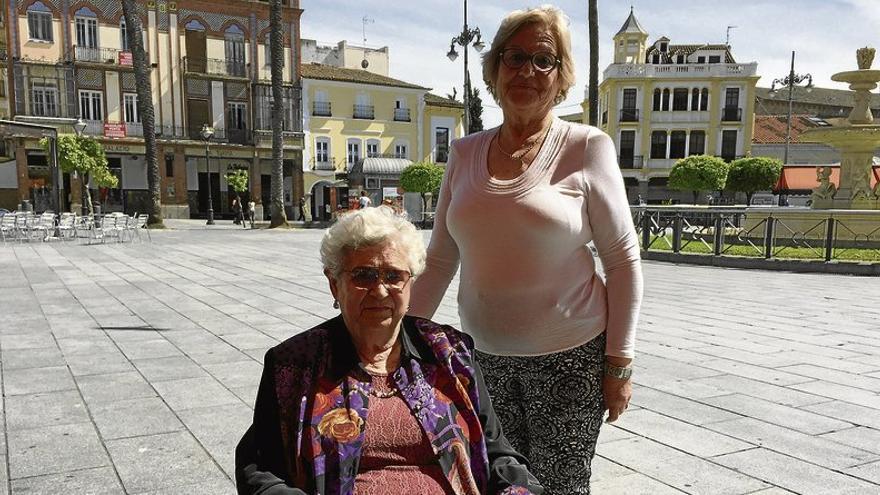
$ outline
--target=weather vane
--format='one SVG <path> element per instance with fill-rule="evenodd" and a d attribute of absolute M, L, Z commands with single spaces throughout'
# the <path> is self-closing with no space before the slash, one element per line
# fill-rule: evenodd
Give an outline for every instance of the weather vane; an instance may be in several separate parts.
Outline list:
<path fill-rule="evenodd" d="M 364 57 L 361 63 L 361 67 L 364 69 L 367 69 L 369 65 L 369 61 L 367 59 L 367 50 L 366 25 L 369 23 L 375 23 L 374 19 L 370 18 L 365 15 L 362 19 L 363 49 L 364 47 Z"/>

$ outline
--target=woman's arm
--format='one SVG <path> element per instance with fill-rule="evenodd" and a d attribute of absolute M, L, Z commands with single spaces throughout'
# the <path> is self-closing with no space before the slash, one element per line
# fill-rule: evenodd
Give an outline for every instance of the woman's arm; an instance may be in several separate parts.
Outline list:
<path fill-rule="evenodd" d="M 430 319 L 436 311 L 459 265 L 459 250 L 447 227 L 447 212 L 452 196 L 452 184 L 453 164 L 457 157 L 456 145 L 453 143 L 448 159 L 442 182 L 435 212 L 434 223 L 430 243 L 427 250 L 426 269 L 414 282 L 408 314 Z"/>
<path fill-rule="evenodd" d="M 288 486 L 282 477 L 286 472 L 278 409 L 278 402 L 275 391 L 274 362 L 271 349 L 265 354 L 263 371 L 254 409 L 254 421 L 240 441 L 235 451 L 237 491 L 239 495 L 253 494 L 268 495 L 308 495 L 301 490 Z"/>

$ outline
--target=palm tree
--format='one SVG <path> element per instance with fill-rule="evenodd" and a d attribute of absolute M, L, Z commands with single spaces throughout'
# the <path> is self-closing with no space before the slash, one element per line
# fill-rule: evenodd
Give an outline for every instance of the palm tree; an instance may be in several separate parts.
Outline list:
<path fill-rule="evenodd" d="M 593 126 L 597 126 L 598 122 L 598 76 L 599 68 L 598 37 L 598 0 L 588 0 L 589 45 L 589 54 L 590 60 L 588 89 L 589 107 L 589 125 Z"/>
<path fill-rule="evenodd" d="M 143 29 L 138 7 L 136 0 L 122 0 L 123 14 L 125 18 L 129 47 L 132 54 L 137 90 L 138 112 L 142 123 L 145 146 L 148 186 L 151 198 L 149 212 L 148 224 L 156 226 L 163 226 L 161 202 L 161 182 L 159 168 L 157 161 L 157 147 L 155 129 L 155 114 L 152 100 L 151 77 L 151 71 L 143 43 Z"/>
<path fill-rule="evenodd" d="M 270 0 L 270 41 L 272 107 L 272 166 L 270 204 L 271 219 L 270 228 L 289 226 L 288 225 L 283 203 L 283 141 L 282 132 L 284 105 L 283 97 L 282 74 L 284 59 L 284 48 L 283 44 L 284 36 L 282 28 L 282 0 Z"/>

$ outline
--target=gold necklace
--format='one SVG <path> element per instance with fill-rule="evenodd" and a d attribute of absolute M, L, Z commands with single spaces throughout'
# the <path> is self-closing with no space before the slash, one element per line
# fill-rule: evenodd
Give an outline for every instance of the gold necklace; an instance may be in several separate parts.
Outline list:
<path fill-rule="evenodd" d="M 495 140 L 496 146 L 499 151 L 510 159 L 512 160 L 519 161 L 521 166 L 525 166 L 525 157 L 535 146 L 539 142 L 544 138 L 549 131 L 550 125 L 546 130 L 540 133 L 530 142 L 526 139 L 527 146 L 523 147 L 512 153 L 506 152 L 502 147 L 500 142 L 501 136 L 500 130 Z"/>

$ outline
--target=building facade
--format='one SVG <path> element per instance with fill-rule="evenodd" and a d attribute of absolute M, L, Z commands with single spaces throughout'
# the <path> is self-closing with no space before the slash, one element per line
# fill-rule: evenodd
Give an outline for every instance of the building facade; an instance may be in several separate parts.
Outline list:
<path fill-rule="evenodd" d="M 687 200 L 691 196 L 666 188 L 670 171 L 677 160 L 696 154 L 716 155 L 730 161 L 748 154 L 751 146 L 757 75 L 757 63 L 736 63 L 728 45 L 704 44 L 676 45 L 664 36 L 648 45 L 648 35 L 632 12 L 614 38 L 614 60 L 605 70 L 599 89 L 599 111 L 600 127 L 611 136 L 616 146 L 630 201 L 635 202 L 639 197 L 648 202 Z"/>
<path fill-rule="evenodd" d="M 389 196 L 397 196 L 400 172 L 416 160 L 446 164 L 450 141 L 462 135 L 463 104 L 428 93 L 429 88 L 388 77 L 371 71 L 314 63 L 302 65 L 305 147 L 303 167 L 304 187 L 313 219 L 329 220 L 336 209 L 348 207 L 361 191 L 367 191 L 375 205 Z"/>
<path fill-rule="evenodd" d="M 263 0 L 152 0 L 140 3 L 145 47 L 149 57 L 164 216 L 169 217 L 205 217 L 210 189 L 216 216 L 230 215 L 232 195 L 227 192 L 224 174 L 232 168 L 248 169 L 251 179 L 246 197 L 261 205 L 268 202 L 271 167 L 271 116 L 273 112 L 268 58 L 269 5 Z M 100 0 L 6 0 L 8 24 L 11 117 L 20 121 L 53 125 L 61 132 L 73 133 L 72 123 L 81 118 L 87 124 L 84 134 L 96 137 L 104 145 L 111 171 L 121 179 L 117 189 L 101 189 L 94 195 L 104 211 L 146 211 L 148 199 L 145 155 L 129 41 L 120 1 Z M 293 216 L 301 193 L 302 147 L 299 66 L 299 29 L 301 13 L 298 0 L 286 0 L 283 13 L 285 37 L 284 98 L 280 107 L 284 121 L 285 204 Z M 41 210 L 43 191 L 51 182 L 45 154 L 36 140 L 6 136 L 14 149 L 17 184 L 0 183 L 0 190 L 17 189 L 18 200 L 29 199 Z M 63 187 L 67 201 L 62 209 L 77 209 L 80 201 L 78 181 L 65 173 Z M 205 123 L 214 128 L 208 159 L 200 130 Z"/>

